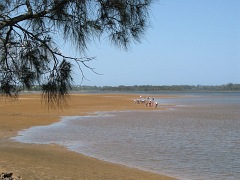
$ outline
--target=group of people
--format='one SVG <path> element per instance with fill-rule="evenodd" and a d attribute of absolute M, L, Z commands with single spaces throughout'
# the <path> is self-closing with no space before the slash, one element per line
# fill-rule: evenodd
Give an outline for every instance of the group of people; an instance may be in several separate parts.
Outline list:
<path fill-rule="evenodd" d="M 152 97 L 143 98 L 141 95 L 140 98 L 134 100 L 134 103 L 139 104 L 143 104 L 144 103 L 146 107 L 153 107 L 157 108 L 158 104 L 158 102 L 156 101 L 154 101 L 154 97 L 150 98 Z"/>

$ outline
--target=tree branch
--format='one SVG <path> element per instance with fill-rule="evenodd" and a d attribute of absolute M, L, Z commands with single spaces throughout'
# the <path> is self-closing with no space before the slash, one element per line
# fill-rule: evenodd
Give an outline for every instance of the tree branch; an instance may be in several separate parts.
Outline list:
<path fill-rule="evenodd" d="M 27 0 L 26 1 L 26 5 L 29 11 L 27 13 L 23 14 L 20 15 L 13 18 L 9 18 L 8 20 L 5 20 L 0 23 L 0 29 L 4 29 L 2 28 L 9 26 L 13 26 L 13 25 L 25 20 L 28 20 L 36 18 L 42 17 L 47 14 L 57 10 L 62 6 L 68 2 L 67 0 L 64 0 L 58 3 L 53 7 L 50 9 L 45 10 L 41 12 L 33 14 L 30 4 L 31 3 Z"/>

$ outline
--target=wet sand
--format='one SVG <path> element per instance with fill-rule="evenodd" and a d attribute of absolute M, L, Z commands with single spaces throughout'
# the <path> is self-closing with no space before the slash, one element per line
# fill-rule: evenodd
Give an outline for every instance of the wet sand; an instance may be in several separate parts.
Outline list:
<path fill-rule="evenodd" d="M 72 152 L 63 147 L 55 145 L 47 145 L 25 144 L 11 141 L 9 138 L 17 135 L 18 131 L 34 126 L 45 125 L 51 124 L 59 120 L 61 116 L 84 115 L 98 111 L 131 110 L 158 110 L 162 107 L 156 108 L 148 107 L 146 108 L 144 104 L 134 104 L 133 99 L 138 98 L 140 95 L 114 94 L 76 94 L 71 96 L 67 106 L 61 110 L 62 109 L 49 109 L 42 104 L 40 95 L 33 94 L 31 95 L 21 95 L 18 100 L 0 99 L 0 172 L 13 172 L 13 174 L 29 180 L 34 179 L 119 179 L 161 179 L 165 180 L 173 178 L 136 169 L 117 164 L 101 161 L 97 159 L 85 156 L 78 153 Z"/>

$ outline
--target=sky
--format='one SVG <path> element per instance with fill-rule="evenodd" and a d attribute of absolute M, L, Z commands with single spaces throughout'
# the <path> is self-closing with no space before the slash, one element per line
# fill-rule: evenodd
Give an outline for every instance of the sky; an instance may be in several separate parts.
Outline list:
<path fill-rule="evenodd" d="M 88 56 L 96 58 L 87 65 L 94 68 L 99 75 L 92 72 L 87 69 L 84 69 L 85 80 L 81 81 L 81 77 L 75 70 L 74 80 L 75 84 L 95 86 L 116 86 L 123 85 L 127 86 L 140 85 L 220 85 L 230 83 L 240 84 L 240 0 L 159 0 L 152 5 L 150 15 L 150 26 L 142 38 L 141 43 L 131 44 L 130 50 L 126 51 L 114 46 L 105 38 L 100 42 L 92 43 L 86 52 Z"/>

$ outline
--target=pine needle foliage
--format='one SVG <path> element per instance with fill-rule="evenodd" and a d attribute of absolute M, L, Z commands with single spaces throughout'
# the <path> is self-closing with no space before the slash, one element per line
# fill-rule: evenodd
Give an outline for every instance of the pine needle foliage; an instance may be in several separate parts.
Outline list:
<path fill-rule="evenodd" d="M 72 73 L 73 64 L 77 64 L 82 74 L 82 78 L 84 78 L 82 67 L 86 67 L 95 73 L 95 70 L 86 64 L 94 58 L 84 56 L 85 52 L 90 41 L 92 41 L 106 35 L 112 43 L 118 47 L 128 49 L 130 42 L 139 42 L 148 25 L 148 18 L 149 8 L 153 0 L 0 0 L 0 91 L 1 95 L 12 97 L 16 97 L 23 88 L 29 89 L 35 85 L 41 85 L 43 96 L 47 103 L 54 104 L 61 106 L 69 92 L 73 82 Z M 63 54 L 60 49 L 54 42 L 55 37 L 60 37 L 75 46 L 81 57 L 71 57 Z"/>

